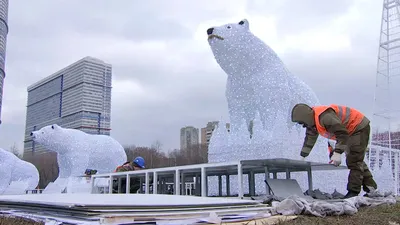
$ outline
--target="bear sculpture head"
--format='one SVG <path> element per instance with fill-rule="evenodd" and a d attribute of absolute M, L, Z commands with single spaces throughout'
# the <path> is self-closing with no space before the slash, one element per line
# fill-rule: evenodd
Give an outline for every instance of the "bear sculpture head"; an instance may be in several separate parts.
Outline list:
<path fill-rule="evenodd" d="M 249 28 L 249 24 L 248 20 L 244 19 L 236 23 L 229 23 L 224 25 L 211 27 L 207 29 L 208 41 L 214 56 L 217 62 L 224 71 L 229 75 L 235 76 L 239 74 L 246 76 L 247 75 L 253 74 L 258 70 L 265 68 L 265 65 L 277 59 L 277 56 L 273 50 L 251 32 Z"/>
<path fill-rule="evenodd" d="M 54 125 L 49 125 L 44 127 L 39 130 L 35 131 L 32 131 L 30 135 L 32 138 L 32 140 L 42 145 L 49 150 L 53 151 L 58 152 L 62 151 L 62 147 L 67 143 L 69 138 L 67 133 L 64 132 L 64 129 L 56 124 L 52 124 Z"/>

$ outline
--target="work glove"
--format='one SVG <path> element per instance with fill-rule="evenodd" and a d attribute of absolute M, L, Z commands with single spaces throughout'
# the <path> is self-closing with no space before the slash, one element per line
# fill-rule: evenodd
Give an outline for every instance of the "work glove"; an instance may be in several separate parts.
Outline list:
<path fill-rule="evenodd" d="M 335 166 L 339 166 L 341 163 L 341 154 L 336 152 L 334 152 L 331 158 L 331 162 L 330 160 L 329 164 L 334 164 Z"/>

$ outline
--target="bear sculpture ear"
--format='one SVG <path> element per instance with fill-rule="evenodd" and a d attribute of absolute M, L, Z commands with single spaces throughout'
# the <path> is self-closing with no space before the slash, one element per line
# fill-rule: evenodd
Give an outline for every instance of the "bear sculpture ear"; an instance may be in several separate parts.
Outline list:
<path fill-rule="evenodd" d="M 248 28 L 249 26 L 248 20 L 246 19 L 241 20 L 238 24 L 244 26 Z"/>

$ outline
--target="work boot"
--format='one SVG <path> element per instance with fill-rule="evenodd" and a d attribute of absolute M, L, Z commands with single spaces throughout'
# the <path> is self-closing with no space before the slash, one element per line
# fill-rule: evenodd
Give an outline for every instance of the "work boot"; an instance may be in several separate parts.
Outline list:
<path fill-rule="evenodd" d="M 352 191 L 348 191 L 348 193 L 342 198 L 344 199 L 351 198 L 359 195 L 359 193 L 357 192 Z"/>
<path fill-rule="evenodd" d="M 378 197 L 383 197 L 384 195 L 385 194 L 381 193 L 376 189 L 372 187 L 368 187 L 368 191 L 367 189 L 366 194 L 364 194 L 364 197 L 371 197 L 369 198 Z"/>

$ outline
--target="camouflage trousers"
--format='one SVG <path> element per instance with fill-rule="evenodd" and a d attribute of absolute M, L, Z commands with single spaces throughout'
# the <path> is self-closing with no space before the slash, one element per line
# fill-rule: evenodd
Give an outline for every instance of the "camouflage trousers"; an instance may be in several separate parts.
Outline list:
<path fill-rule="evenodd" d="M 346 151 L 346 163 L 349 170 L 350 170 L 348 178 L 347 190 L 355 192 L 360 193 L 362 187 L 365 192 L 369 192 L 369 187 L 378 188 L 368 167 L 364 161 L 365 156 L 369 140 L 370 132 L 370 125 L 369 125 L 358 132 L 351 135 L 348 142 L 348 151 Z"/>

